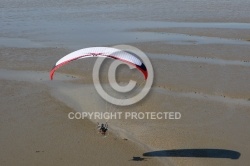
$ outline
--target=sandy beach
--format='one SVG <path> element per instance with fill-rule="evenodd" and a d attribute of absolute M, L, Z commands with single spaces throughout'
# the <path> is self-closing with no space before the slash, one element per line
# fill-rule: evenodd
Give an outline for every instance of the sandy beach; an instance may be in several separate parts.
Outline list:
<path fill-rule="evenodd" d="M 250 96 L 250 37 L 249 2 L 245 0 L 237 1 L 181 1 L 158 1 L 145 3 L 140 1 L 128 1 L 124 2 L 106 1 L 98 3 L 94 1 L 48 2 L 42 3 L 36 0 L 22 2 L 16 1 L 2 1 L 0 28 L 0 85 L 1 89 L 0 100 L 1 107 L 0 112 L 0 166 L 21 165 L 154 165 L 171 165 L 204 166 L 212 165 L 229 166 L 234 165 L 247 166 L 249 162 L 250 148 L 249 140 Z M 119 45 L 126 44 L 139 48 L 150 58 L 154 69 L 154 81 L 150 93 L 141 101 L 131 106 L 121 107 L 110 104 L 101 98 L 94 88 L 92 77 L 92 71 L 95 60 L 91 58 L 73 62 L 57 71 L 54 80 L 50 80 L 49 73 L 56 61 L 72 51 L 86 47 Z M 113 113 L 122 112 L 124 116 L 126 112 L 144 113 L 151 112 L 171 112 L 178 113 L 182 116 L 177 119 L 159 119 L 145 118 L 139 119 L 123 118 L 106 120 L 109 125 L 108 135 L 104 137 L 98 133 L 96 122 L 106 122 L 98 119 L 69 119 L 69 112 L 106 112 Z M 131 78 L 141 80 L 140 72 L 126 71 L 126 67 L 119 72 L 118 80 L 125 82 Z M 104 82 L 104 86 L 108 86 L 108 82 Z"/>

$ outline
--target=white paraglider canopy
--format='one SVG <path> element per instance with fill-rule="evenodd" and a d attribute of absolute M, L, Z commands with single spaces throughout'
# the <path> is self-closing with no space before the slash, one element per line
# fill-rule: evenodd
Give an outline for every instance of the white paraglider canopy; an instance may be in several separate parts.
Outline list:
<path fill-rule="evenodd" d="M 143 73 L 145 80 L 147 79 L 148 75 L 148 74 L 147 70 L 145 66 L 141 61 L 141 60 L 136 57 L 136 56 L 132 54 L 115 48 L 107 47 L 91 47 L 89 48 L 81 49 L 71 53 L 63 57 L 59 60 L 57 61 L 55 65 L 50 72 L 50 77 L 52 81 L 54 74 L 54 73 L 57 69 L 66 64 L 72 61 L 90 57 L 99 57 L 110 58 L 122 61 L 125 63 L 135 66 L 138 69 Z"/>

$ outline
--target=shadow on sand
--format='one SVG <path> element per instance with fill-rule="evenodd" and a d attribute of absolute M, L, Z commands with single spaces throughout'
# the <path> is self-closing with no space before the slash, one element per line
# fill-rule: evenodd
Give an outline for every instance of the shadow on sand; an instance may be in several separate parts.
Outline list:
<path fill-rule="evenodd" d="M 239 159 L 240 155 L 241 155 L 239 152 L 230 150 L 220 149 L 175 149 L 171 150 L 165 150 L 148 152 L 143 154 L 143 156 L 158 157 L 192 157 L 209 158 L 224 158 L 235 159 Z"/>
<path fill-rule="evenodd" d="M 129 161 L 147 161 L 147 159 L 142 157 L 132 157 L 134 158 Z"/>

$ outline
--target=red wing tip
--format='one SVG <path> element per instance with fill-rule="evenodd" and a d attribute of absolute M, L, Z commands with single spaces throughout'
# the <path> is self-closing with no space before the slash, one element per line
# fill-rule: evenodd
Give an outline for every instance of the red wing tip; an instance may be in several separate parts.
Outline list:
<path fill-rule="evenodd" d="M 53 80 L 54 73 L 56 69 L 56 66 L 54 66 L 50 72 L 50 80 Z"/>

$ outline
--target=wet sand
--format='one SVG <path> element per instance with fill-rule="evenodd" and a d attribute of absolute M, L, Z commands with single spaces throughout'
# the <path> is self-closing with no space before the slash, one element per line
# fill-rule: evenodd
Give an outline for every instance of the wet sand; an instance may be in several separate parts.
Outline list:
<path fill-rule="evenodd" d="M 152 59 L 153 65 L 158 66 L 155 70 L 155 78 L 154 85 L 148 97 L 134 106 L 122 108 L 109 105 L 100 98 L 91 84 L 91 70 L 90 66 L 92 62 L 85 66 L 81 63 L 76 63 L 64 68 L 56 74 L 54 82 L 49 80 L 49 73 L 47 69 L 54 59 L 58 58 L 60 54 L 66 54 L 67 49 L 47 49 L 1 48 L 1 54 L 10 56 L 1 56 L 1 85 L 3 90 L 1 94 L 1 130 L 4 134 L 1 141 L 1 162 L 6 165 L 13 165 L 20 162 L 24 165 L 42 165 L 46 164 L 61 165 L 68 163 L 74 163 L 78 165 L 86 162 L 95 164 L 115 165 L 121 161 L 126 165 L 134 164 L 151 165 L 160 162 L 165 165 L 219 165 L 244 165 L 248 160 L 246 156 L 249 152 L 248 143 L 249 137 L 248 130 L 249 106 L 247 85 L 250 77 L 244 77 L 244 81 L 235 78 L 240 78 L 248 74 L 249 66 L 228 65 L 181 61 Z M 183 117 L 179 120 L 109 120 L 110 130 L 108 137 L 104 138 L 97 133 L 95 124 L 98 120 L 93 120 L 94 124 L 87 120 L 68 120 L 69 111 L 102 111 L 106 107 L 106 111 L 132 111 L 139 112 L 156 111 L 180 112 Z M 181 151 L 185 149 L 200 149 L 205 151 L 209 149 L 215 149 L 213 153 L 222 149 L 226 150 L 232 158 L 239 153 L 240 157 L 236 159 L 209 157 L 176 157 L 162 151 L 175 149 Z M 161 151 L 162 157 L 142 156 L 145 152 Z M 130 161 L 134 157 L 144 157 L 146 161 Z M 224 74 L 228 74 L 227 79 L 232 81 L 226 82 Z M 230 155 L 229 150 L 237 152 Z M 32 56 L 32 62 L 26 62 Z M 209 83 L 207 77 L 204 73 L 209 74 Z M 49 63 L 39 63 L 45 60 Z M 233 87 L 236 83 L 241 85 Z M 39 55 L 33 56 L 38 51 Z M 93 100 L 87 100 L 90 96 Z M 191 72 L 193 76 L 187 75 Z M 203 69 L 199 69 L 201 64 Z M 78 70 L 81 65 L 82 70 Z M 12 156 L 16 156 L 14 161 Z M 222 69 L 223 73 L 219 73 Z"/>
<path fill-rule="evenodd" d="M 203 36 L 212 37 L 223 38 L 234 39 L 250 41 L 249 29 L 245 29 L 242 27 L 244 29 L 234 29 L 233 26 L 227 28 L 217 27 L 219 28 L 213 27 L 210 28 L 205 26 L 200 28 L 196 26 L 193 27 L 180 27 L 170 28 L 172 27 L 166 28 L 155 28 L 149 29 L 151 28 L 139 29 L 130 30 L 133 31 L 152 32 L 164 34 L 165 33 L 171 33 L 182 34 L 198 36 Z"/>
<path fill-rule="evenodd" d="M 0 159 L 1 165 L 90 165 L 142 165 L 146 162 L 146 165 L 157 165 L 158 161 L 155 159 L 148 159 L 142 156 L 143 151 L 134 143 L 128 140 L 118 137 L 110 132 L 106 138 L 99 134 L 95 125 L 88 120 L 72 120 L 68 119 L 68 113 L 74 110 L 71 108 L 54 98 L 51 94 L 52 89 L 45 85 L 49 82 L 47 72 L 41 72 L 27 71 L 21 72 L 13 70 L 1 70 L 0 78 L 1 86 L 1 110 L 0 127 L 1 133 L 0 144 L 1 148 L 0 155 Z M 62 80 L 67 80 L 67 76 L 62 76 Z M 139 158 L 145 161 L 135 161 Z M 60 85 L 53 85 L 57 87 Z"/>
<path fill-rule="evenodd" d="M 0 85 L 1 89 L 0 98 L 1 107 L 0 112 L 0 165 L 181 165 L 219 165 L 223 166 L 238 165 L 248 165 L 250 152 L 249 118 L 250 102 L 250 45 L 249 2 L 245 0 L 235 1 L 231 0 L 213 1 L 151 1 L 147 3 L 138 1 L 121 2 L 115 1 L 96 2 L 92 1 L 74 1 L 59 3 L 55 1 L 42 1 L 33 0 L 21 3 L 17 1 L 2 1 L 0 28 Z M 147 97 L 137 104 L 127 107 L 118 107 L 108 104 L 97 94 L 92 83 L 92 68 L 94 63 L 93 59 L 71 63 L 58 71 L 53 81 L 49 81 L 49 71 L 58 59 L 74 50 L 86 47 L 99 46 L 111 46 L 119 44 L 129 44 L 143 50 L 150 58 L 154 68 L 155 77 L 153 86 Z M 72 111 L 124 112 L 129 111 L 138 112 L 181 112 L 180 120 L 116 119 L 108 120 L 110 131 L 107 137 L 103 137 L 96 131 L 96 120 L 72 120 L 68 119 L 68 113 Z M 129 80 L 128 74 L 124 72 L 126 76 L 123 81 Z"/>

